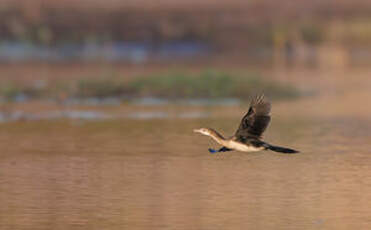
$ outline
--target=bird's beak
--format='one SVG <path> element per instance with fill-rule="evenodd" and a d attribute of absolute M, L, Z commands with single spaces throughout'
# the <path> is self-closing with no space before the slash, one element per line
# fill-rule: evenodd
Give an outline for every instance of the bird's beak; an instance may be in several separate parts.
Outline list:
<path fill-rule="evenodd" d="M 199 129 L 194 129 L 193 132 L 197 133 L 201 133 L 201 130 Z"/>

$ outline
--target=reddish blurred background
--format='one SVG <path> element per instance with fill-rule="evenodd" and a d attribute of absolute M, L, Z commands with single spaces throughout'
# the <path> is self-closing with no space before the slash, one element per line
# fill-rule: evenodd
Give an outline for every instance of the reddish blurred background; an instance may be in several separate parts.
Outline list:
<path fill-rule="evenodd" d="M 322 65 L 351 66 L 367 65 L 371 54 L 371 2 L 366 0 L 340 1 L 325 0 L 321 1 L 285 1 L 264 0 L 260 1 L 223 1 L 171 1 L 167 0 L 157 1 L 127 1 L 109 0 L 105 1 L 85 0 L 78 1 L 66 0 L 2 0 L 0 4 L 0 62 L 17 61 L 45 61 L 49 62 L 92 61 L 143 63 L 154 61 L 181 61 L 198 58 L 236 57 L 235 62 L 243 57 L 243 62 L 283 65 L 300 65 L 313 67 Z"/>

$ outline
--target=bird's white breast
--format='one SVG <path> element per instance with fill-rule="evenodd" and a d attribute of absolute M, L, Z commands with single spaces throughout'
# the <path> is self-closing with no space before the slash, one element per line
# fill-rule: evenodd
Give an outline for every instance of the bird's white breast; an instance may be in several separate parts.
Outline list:
<path fill-rule="evenodd" d="M 227 144 L 226 147 L 239 151 L 247 152 L 251 152 L 260 151 L 264 149 L 264 147 L 257 147 L 249 145 L 248 145 L 238 142 L 231 140 L 233 141 L 228 142 L 228 146 Z"/>

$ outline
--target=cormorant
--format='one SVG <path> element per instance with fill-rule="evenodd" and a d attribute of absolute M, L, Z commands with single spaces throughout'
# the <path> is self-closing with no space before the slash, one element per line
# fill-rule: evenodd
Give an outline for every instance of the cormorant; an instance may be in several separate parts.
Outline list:
<path fill-rule="evenodd" d="M 252 100 L 247 114 L 243 117 L 239 127 L 233 137 L 225 138 L 215 130 L 210 128 L 206 128 L 194 129 L 194 132 L 200 133 L 211 137 L 218 143 L 223 146 L 220 150 L 209 149 L 210 153 L 222 152 L 234 150 L 246 152 L 252 152 L 264 150 L 271 150 L 277 152 L 289 154 L 300 152 L 289 148 L 275 146 L 262 141 L 262 134 L 267 127 L 270 121 L 270 117 L 271 103 L 265 99 L 264 94 L 255 96 Z"/>

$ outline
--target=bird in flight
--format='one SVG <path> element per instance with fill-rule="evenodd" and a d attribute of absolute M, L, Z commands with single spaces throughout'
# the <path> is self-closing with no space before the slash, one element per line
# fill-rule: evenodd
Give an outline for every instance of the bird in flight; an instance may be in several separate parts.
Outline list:
<path fill-rule="evenodd" d="M 225 138 L 215 130 L 210 128 L 206 128 L 194 129 L 194 132 L 203 134 L 212 138 L 223 147 L 218 150 L 209 149 L 210 153 L 223 152 L 234 150 L 245 152 L 252 152 L 264 150 L 271 150 L 277 152 L 289 154 L 300 152 L 293 149 L 277 146 L 272 145 L 262 141 L 262 135 L 269 123 L 271 118 L 270 117 L 271 103 L 267 101 L 263 94 L 254 97 L 251 102 L 249 109 L 247 113 L 242 119 L 240 124 L 237 130 L 233 136 L 229 138 Z"/>

